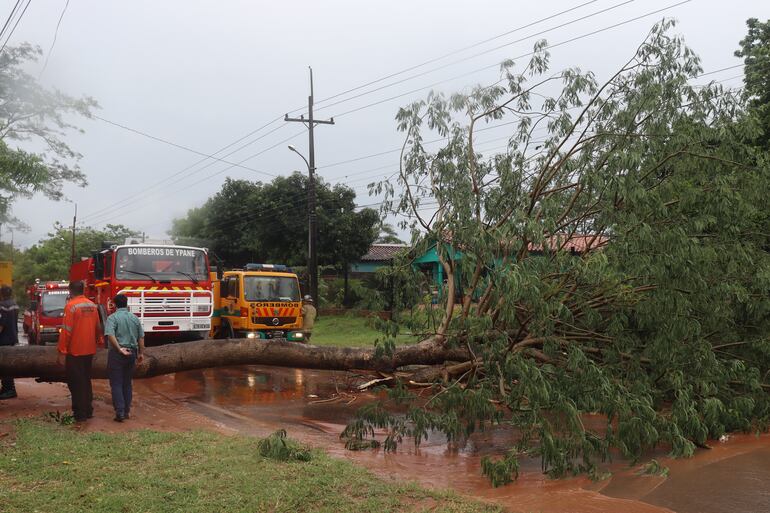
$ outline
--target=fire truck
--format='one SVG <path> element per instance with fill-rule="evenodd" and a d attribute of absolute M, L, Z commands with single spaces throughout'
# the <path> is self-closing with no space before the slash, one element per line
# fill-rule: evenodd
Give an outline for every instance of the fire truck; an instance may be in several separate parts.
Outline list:
<path fill-rule="evenodd" d="M 104 243 L 105 248 L 91 256 L 73 264 L 70 270 L 70 281 L 83 280 L 85 284 L 85 295 L 98 305 L 103 320 L 116 309 L 111 299 L 119 293 L 128 297 L 128 309 L 139 318 L 142 323 L 148 342 L 154 340 L 178 340 L 206 336 L 210 330 L 213 302 L 207 250 L 202 248 L 175 245 L 171 243 L 130 243 L 121 245 Z"/>
<path fill-rule="evenodd" d="M 49 281 L 43 282 L 36 280 L 34 284 L 27 288 L 27 294 L 30 300 L 29 308 L 25 314 L 25 328 L 30 345 L 51 343 L 56 343 L 63 323 L 64 309 L 69 294 L 67 281 Z"/>
<path fill-rule="evenodd" d="M 212 322 L 212 338 L 284 338 L 295 341 L 303 341 L 300 290 L 298 277 L 286 265 L 266 264 L 247 264 L 244 269 L 237 269 L 223 272 L 220 281 L 212 274 L 215 310 Z"/>

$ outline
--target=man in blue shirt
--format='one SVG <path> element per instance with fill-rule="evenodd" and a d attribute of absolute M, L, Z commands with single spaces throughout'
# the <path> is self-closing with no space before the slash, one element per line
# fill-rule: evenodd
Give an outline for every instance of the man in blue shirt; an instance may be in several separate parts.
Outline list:
<path fill-rule="evenodd" d="M 105 335 L 108 339 L 108 374 L 116 422 L 121 422 L 129 417 L 132 398 L 132 374 L 136 363 L 142 363 L 144 351 L 144 333 L 141 323 L 137 317 L 127 309 L 128 298 L 124 295 L 119 294 L 112 298 L 117 310 L 109 316 L 105 324 Z"/>

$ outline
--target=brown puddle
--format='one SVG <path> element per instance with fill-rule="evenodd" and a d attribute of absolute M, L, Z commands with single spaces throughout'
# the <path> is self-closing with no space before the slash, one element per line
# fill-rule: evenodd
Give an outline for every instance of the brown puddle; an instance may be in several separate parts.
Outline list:
<path fill-rule="evenodd" d="M 497 428 L 473 435 L 463 447 L 448 447 L 442 436 L 430 436 L 418 449 L 406 442 L 395 455 L 378 451 L 351 452 L 346 450 L 338 435 L 359 406 L 375 397 L 371 394 L 347 394 L 353 382 L 347 373 L 322 371 L 246 366 L 187 372 L 135 381 L 135 401 L 131 420 L 121 424 L 113 422 L 107 382 L 95 380 L 95 418 L 80 428 L 86 431 L 118 432 L 144 428 L 171 431 L 199 428 L 263 436 L 283 427 L 293 437 L 364 466 L 386 478 L 413 480 L 427 486 L 452 489 L 462 494 L 498 504 L 513 512 L 596 512 L 651 513 L 655 512 L 706 513 L 770 512 L 770 436 L 735 435 L 724 443 L 714 441 L 712 450 L 700 450 L 693 458 L 681 460 L 657 459 L 669 469 L 669 477 L 641 475 L 621 462 L 611 464 L 612 478 L 595 483 L 585 477 L 551 480 L 542 475 L 538 461 L 523 461 L 519 481 L 495 490 L 480 473 L 480 460 L 483 455 L 500 453 L 514 436 L 510 430 Z M 70 400 L 64 384 L 40 384 L 28 379 L 18 380 L 19 398 L 0 403 L 0 419 L 39 415 L 49 411 L 67 412 Z"/>
<path fill-rule="evenodd" d="M 368 394 L 347 394 L 352 383 L 348 374 L 339 372 L 244 366 L 178 373 L 142 381 L 143 397 L 151 391 L 168 401 L 185 403 L 198 414 L 238 432 L 263 436 L 281 428 L 287 429 L 290 436 L 367 467 L 380 476 L 412 480 L 428 486 L 453 489 L 465 495 L 496 503 L 516 512 L 610 512 L 637 513 L 675 511 L 681 513 L 740 512 L 770 512 L 770 436 L 735 435 L 727 443 L 715 442 L 713 450 L 701 450 L 695 457 L 685 460 L 658 459 L 671 470 L 668 477 L 639 475 L 623 463 L 611 464 L 612 477 L 597 483 L 583 477 L 555 480 L 543 476 L 538 461 L 523 461 L 519 481 L 509 486 L 494 489 L 480 473 L 480 460 L 483 455 L 499 453 L 511 440 L 511 432 L 501 428 L 473 435 L 463 447 L 449 448 L 441 436 L 431 436 L 418 448 L 406 442 L 395 455 L 377 451 L 352 452 L 346 450 L 338 435 L 358 407 L 375 396 Z"/>

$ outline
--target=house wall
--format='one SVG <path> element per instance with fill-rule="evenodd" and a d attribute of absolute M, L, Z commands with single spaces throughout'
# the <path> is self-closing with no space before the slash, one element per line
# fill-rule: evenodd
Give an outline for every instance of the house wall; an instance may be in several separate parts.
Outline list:
<path fill-rule="evenodd" d="M 374 273 L 378 269 L 387 265 L 389 265 L 386 262 L 362 261 L 351 264 L 350 272 L 361 273 Z"/>

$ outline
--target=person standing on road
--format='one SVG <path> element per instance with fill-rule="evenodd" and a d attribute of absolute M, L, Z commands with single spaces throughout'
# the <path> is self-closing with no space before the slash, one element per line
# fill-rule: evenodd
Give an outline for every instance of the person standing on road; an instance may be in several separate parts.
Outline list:
<path fill-rule="evenodd" d="M 68 386 L 71 396 L 73 415 L 76 422 L 83 422 L 93 416 L 93 396 L 91 378 L 92 361 L 95 353 L 100 330 L 99 325 L 99 315 L 97 307 L 94 303 L 84 296 L 84 283 L 80 281 L 74 281 L 69 284 L 70 299 L 66 304 L 64 317 L 57 348 L 59 353 L 58 363 L 65 366 L 65 373 Z"/>
<path fill-rule="evenodd" d="M 18 344 L 18 315 L 19 309 L 12 297 L 13 293 L 11 287 L 5 285 L 0 288 L 0 346 L 12 346 Z M 15 380 L 11 377 L 2 377 L 0 388 L 0 400 L 14 398 L 18 396 L 15 388 Z"/>
<path fill-rule="evenodd" d="M 303 305 L 301 310 L 303 321 L 302 331 L 304 340 L 307 341 L 311 338 L 312 332 L 317 314 L 317 311 L 313 304 L 313 298 L 309 295 L 305 295 L 303 299 Z"/>
<path fill-rule="evenodd" d="M 108 339 L 108 373 L 115 416 L 113 420 L 119 423 L 129 418 L 132 399 L 132 374 L 136 363 L 141 363 L 143 359 L 144 347 L 144 333 L 141 323 L 137 317 L 128 310 L 127 306 L 128 298 L 124 295 L 119 294 L 114 297 L 113 301 L 117 309 L 107 320 L 105 326 L 105 335 Z"/>

